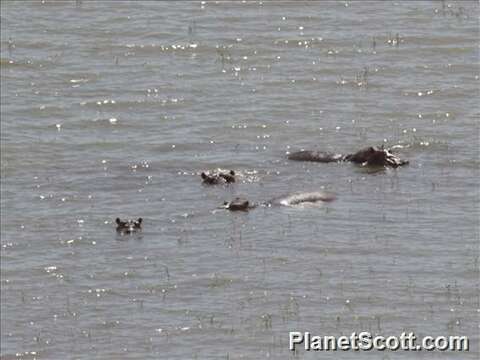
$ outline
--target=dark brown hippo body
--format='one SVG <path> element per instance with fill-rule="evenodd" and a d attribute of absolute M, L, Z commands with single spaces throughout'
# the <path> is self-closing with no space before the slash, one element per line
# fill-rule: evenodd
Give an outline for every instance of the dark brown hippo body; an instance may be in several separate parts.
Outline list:
<path fill-rule="evenodd" d="M 115 222 L 116 222 L 117 226 L 116 230 L 119 234 L 123 235 L 127 234 L 131 234 L 142 231 L 142 223 L 143 219 L 141 218 L 136 219 L 138 220 L 129 220 L 123 221 L 119 219 L 121 218 L 116 218 Z"/>
<path fill-rule="evenodd" d="M 389 150 L 382 147 L 369 147 L 352 154 L 344 155 L 325 152 L 304 150 L 292 153 L 288 155 L 288 159 L 298 161 L 305 161 L 320 162 L 324 163 L 333 162 L 349 161 L 364 166 L 383 166 L 396 167 L 405 165 L 409 163 L 407 160 L 404 160 L 391 153 Z"/>
<path fill-rule="evenodd" d="M 345 157 L 344 155 L 318 151 L 302 150 L 303 151 L 294 152 L 288 155 L 289 160 L 301 161 L 322 162 L 326 163 L 331 162 L 336 162 L 345 161 Z"/>

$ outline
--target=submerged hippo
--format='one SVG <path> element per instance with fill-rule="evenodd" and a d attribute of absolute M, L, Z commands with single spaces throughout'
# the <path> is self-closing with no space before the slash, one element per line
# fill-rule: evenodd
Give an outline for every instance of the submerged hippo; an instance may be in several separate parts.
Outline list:
<path fill-rule="evenodd" d="M 246 211 L 252 208 L 256 207 L 256 205 L 252 203 L 251 203 L 247 200 L 238 197 L 233 200 L 229 202 L 224 202 L 223 207 L 224 208 L 231 211 Z"/>
<path fill-rule="evenodd" d="M 269 207 L 276 205 L 281 206 L 295 206 L 311 204 L 316 204 L 324 202 L 330 202 L 335 200 L 335 195 L 329 194 L 322 192 L 308 192 L 306 193 L 298 193 L 273 199 L 267 202 L 256 204 L 251 202 L 246 199 L 240 198 L 238 197 L 233 200 L 229 202 L 224 202 L 222 208 L 232 211 L 247 211 L 254 208 L 258 206 L 262 206 Z"/>
<path fill-rule="evenodd" d="M 136 219 L 138 220 L 129 220 L 123 221 L 119 219 L 121 218 L 116 218 L 115 222 L 116 222 L 117 226 L 116 231 L 120 234 L 133 234 L 133 233 L 141 231 L 142 227 L 141 226 L 143 219 L 141 218 Z"/>
<path fill-rule="evenodd" d="M 236 182 L 235 181 L 235 172 L 232 170 L 228 171 L 220 171 L 211 173 L 207 172 L 202 172 L 201 175 L 204 184 L 211 185 L 230 183 Z"/>
<path fill-rule="evenodd" d="M 385 166 L 396 167 L 405 165 L 409 163 L 407 160 L 404 160 L 391 153 L 389 150 L 382 147 L 368 147 L 353 154 L 343 155 L 317 151 L 312 151 L 304 150 L 292 153 L 288 155 L 288 160 L 304 161 L 321 162 L 325 163 L 330 162 L 350 161 L 357 164 L 361 164 L 363 166 Z"/>

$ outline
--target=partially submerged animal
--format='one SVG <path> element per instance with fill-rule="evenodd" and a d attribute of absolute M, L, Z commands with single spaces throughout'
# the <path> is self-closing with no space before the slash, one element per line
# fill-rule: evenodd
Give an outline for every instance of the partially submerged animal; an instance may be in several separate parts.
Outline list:
<path fill-rule="evenodd" d="M 256 207 L 256 205 L 252 203 L 245 199 L 237 197 L 238 198 L 236 198 L 229 202 L 224 202 L 223 207 L 224 208 L 231 211 L 246 211 L 252 208 Z"/>
<path fill-rule="evenodd" d="M 224 202 L 222 208 L 232 211 L 247 211 L 260 205 L 261 206 L 270 207 L 275 205 L 286 206 L 296 206 L 317 204 L 320 203 L 333 201 L 336 197 L 334 195 L 322 192 L 308 192 L 306 193 L 297 193 L 277 198 L 263 203 L 257 204 L 253 203 L 246 199 L 238 197 L 229 202 Z"/>
<path fill-rule="evenodd" d="M 385 166 L 396 167 L 405 165 L 410 163 L 406 160 L 401 159 L 383 147 L 369 147 L 361 150 L 353 154 L 341 155 L 343 154 L 336 154 L 325 152 L 304 150 L 292 153 L 288 155 L 288 160 L 302 161 L 323 162 L 321 163 L 335 162 L 348 161 L 365 166 Z"/>
<path fill-rule="evenodd" d="M 136 219 L 138 220 L 129 220 L 123 221 L 119 218 L 116 218 L 115 223 L 116 221 L 117 226 L 116 231 L 120 234 L 132 234 L 136 232 L 142 231 L 142 227 L 141 227 L 143 219 L 141 218 Z"/>
<path fill-rule="evenodd" d="M 231 183 L 235 182 L 235 173 L 233 170 L 227 171 L 223 171 L 219 171 L 210 173 L 211 172 L 202 172 L 201 175 L 204 184 L 213 185 L 220 184 Z"/>

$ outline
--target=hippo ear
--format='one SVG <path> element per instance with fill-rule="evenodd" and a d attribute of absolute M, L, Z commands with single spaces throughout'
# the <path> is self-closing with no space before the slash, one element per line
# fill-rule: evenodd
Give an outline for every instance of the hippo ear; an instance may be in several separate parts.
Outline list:
<path fill-rule="evenodd" d="M 116 223 L 116 224 L 120 225 L 121 221 L 120 218 L 117 217 L 115 221 Z"/>
<path fill-rule="evenodd" d="M 137 221 L 138 224 L 140 225 L 142 223 L 143 219 L 142 218 L 138 218 Z"/>
<path fill-rule="evenodd" d="M 201 175 L 202 179 L 205 179 L 207 177 L 205 173 L 206 172 L 202 172 Z"/>
<path fill-rule="evenodd" d="M 230 175 L 235 176 L 235 173 L 232 169 L 230 172 Z"/>

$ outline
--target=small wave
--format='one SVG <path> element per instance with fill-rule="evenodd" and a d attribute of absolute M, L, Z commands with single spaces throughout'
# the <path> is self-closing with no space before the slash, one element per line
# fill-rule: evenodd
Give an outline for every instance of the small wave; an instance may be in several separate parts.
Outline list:
<path fill-rule="evenodd" d="M 101 109 L 105 110 L 110 109 L 122 110 L 123 109 L 130 109 L 134 107 L 151 107 L 155 108 L 159 106 L 164 107 L 173 107 L 183 103 L 185 99 L 181 97 L 177 98 L 177 97 L 160 98 L 157 94 L 153 94 L 148 93 L 145 98 L 141 98 L 136 100 L 124 100 L 104 99 L 89 101 L 84 101 L 80 103 L 81 106 L 85 106 L 89 108 Z"/>
<path fill-rule="evenodd" d="M 333 195 L 325 192 L 317 191 L 318 192 L 313 192 L 299 193 L 293 194 L 275 199 L 272 203 L 285 206 L 296 207 L 303 207 L 320 206 L 324 203 L 333 201 L 337 198 Z"/>
<path fill-rule="evenodd" d="M 99 52 L 108 53 L 117 53 L 115 54 L 123 53 L 124 56 L 134 56 L 138 54 L 145 55 L 153 54 L 158 53 L 173 53 L 177 54 L 186 53 L 190 54 L 194 51 L 201 49 L 198 43 L 188 42 L 186 43 L 162 44 L 155 43 L 145 44 L 133 43 L 129 43 L 122 45 L 117 45 L 97 47 L 90 50 L 96 54 Z"/>
<path fill-rule="evenodd" d="M 16 60 L 8 58 L 0 58 L 0 66 L 3 68 L 11 68 L 28 69 L 49 68 L 53 67 L 57 65 L 55 59 L 49 60 L 42 60 L 24 59 L 20 59 Z"/>
<path fill-rule="evenodd" d="M 156 49 L 163 51 L 179 51 L 192 49 L 196 49 L 199 45 L 196 43 L 181 43 L 168 45 L 154 44 L 155 43 L 144 45 L 146 44 L 138 44 L 132 43 L 130 44 L 126 44 L 125 47 L 129 49 L 140 50 Z"/>
<path fill-rule="evenodd" d="M 310 38 L 305 38 L 283 39 L 278 39 L 273 42 L 277 46 L 285 47 L 290 48 L 304 47 L 305 48 L 313 47 L 315 45 L 323 42 L 323 38 L 321 37 L 314 37 Z"/>

